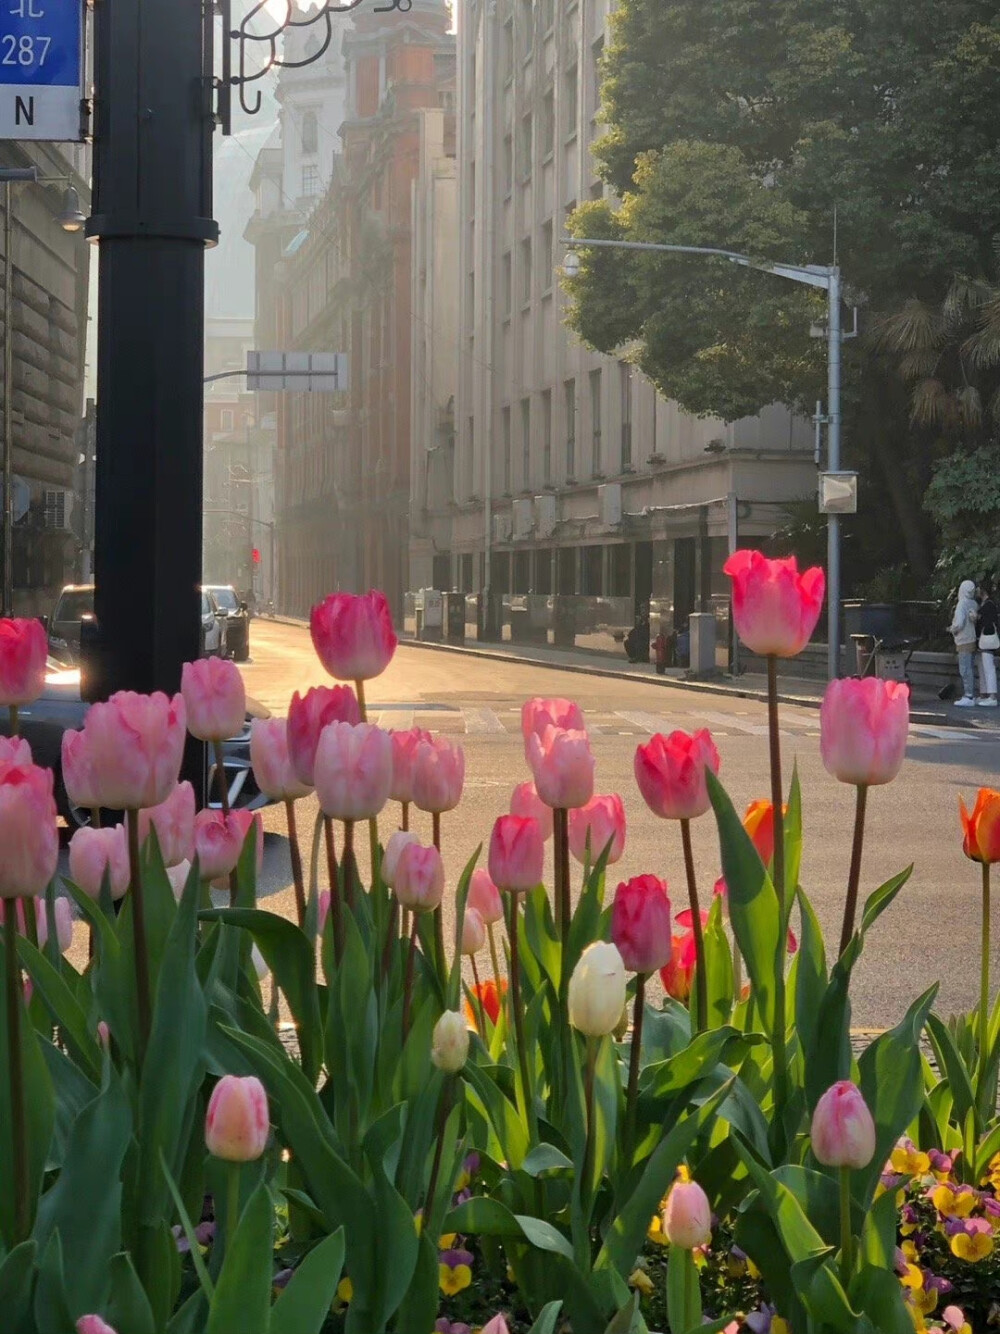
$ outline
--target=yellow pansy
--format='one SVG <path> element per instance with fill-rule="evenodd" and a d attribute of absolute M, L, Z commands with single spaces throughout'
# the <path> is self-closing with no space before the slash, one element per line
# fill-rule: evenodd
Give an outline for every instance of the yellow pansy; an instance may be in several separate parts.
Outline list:
<path fill-rule="evenodd" d="M 963 1232 L 952 1237 L 950 1245 L 952 1253 L 958 1258 L 973 1263 L 988 1257 L 994 1249 L 993 1237 L 987 1233 L 977 1232 L 970 1235 Z"/>
<path fill-rule="evenodd" d="M 776 1315 L 772 1317 L 770 1329 L 770 1334 L 792 1334 L 792 1327 L 785 1319 Z"/>
<path fill-rule="evenodd" d="M 930 1159 L 927 1154 L 917 1150 L 912 1144 L 897 1145 L 890 1156 L 890 1162 L 894 1171 L 900 1174 L 910 1176 L 923 1176 L 930 1172 Z"/>
<path fill-rule="evenodd" d="M 942 1216 L 948 1218 L 952 1217 L 965 1218 L 970 1216 L 977 1203 L 977 1196 L 970 1188 L 961 1188 L 954 1190 L 946 1185 L 938 1185 L 930 1194 L 931 1201 Z"/>
<path fill-rule="evenodd" d="M 916 1292 L 923 1288 L 924 1279 L 922 1271 L 916 1264 L 908 1263 L 905 1271 L 900 1277 L 900 1282 L 904 1288 L 911 1290 L 911 1292 Z"/>
<path fill-rule="evenodd" d="M 637 1267 L 629 1276 L 628 1281 L 629 1286 L 639 1291 L 643 1296 L 648 1297 L 654 1292 L 654 1283 L 647 1273 L 642 1269 Z"/>
<path fill-rule="evenodd" d="M 457 1234 L 453 1232 L 449 1234 L 446 1234 L 439 1239 L 439 1249 L 443 1250 L 447 1250 L 451 1248 L 456 1238 Z"/>
<path fill-rule="evenodd" d="M 904 1241 L 901 1246 L 901 1251 L 906 1260 L 911 1264 L 916 1264 L 920 1258 L 916 1245 L 911 1241 Z"/>
<path fill-rule="evenodd" d="M 336 1300 L 344 1305 L 348 1305 L 351 1301 L 353 1297 L 353 1286 L 350 1278 L 345 1276 L 339 1283 L 336 1292 Z"/>
<path fill-rule="evenodd" d="M 664 1246 L 668 1244 L 666 1235 L 663 1230 L 662 1223 L 662 1213 L 657 1213 L 651 1220 L 647 1233 L 647 1239 L 657 1245 Z"/>
<path fill-rule="evenodd" d="M 760 1281 L 762 1277 L 761 1273 L 751 1258 L 747 1257 L 747 1270 L 750 1278 L 756 1282 Z M 772 1334 L 780 1334 L 776 1326 L 772 1320 Z M 790 1326 L 787 1327 L 788 1334 L 790 1334 Z"/>
<path fill-rule="evenodd" d="M 439 1264 L 439 1287 L 443 1294 L 450 1297 L 456 1295 L 471 1285 L 472 1279 L 472 1272 L 470 1266 L 464 1263 L 453 1266 L 445 1264 Z"/>

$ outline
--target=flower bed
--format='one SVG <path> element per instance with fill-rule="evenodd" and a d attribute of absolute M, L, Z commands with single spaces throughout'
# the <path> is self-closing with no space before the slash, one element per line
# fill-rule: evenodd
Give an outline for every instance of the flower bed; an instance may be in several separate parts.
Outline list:
<path fill-rule="evenodd" d="M 51 778 L 16 738 L 0 745 L 0 896 L 4 897 L 0 1149 L 0 1296 L 11 1334 L 431 1334 L 617 1334 L 721 1330 L 805 1334 L 984 1330 L 996 1303 L 1000 1124 L 996 1119 L 1000 1015 L 989 989 L 990 864 L 1000 859 L 1000 796 L 985 791 L 963 816 L 964 854 L 983 868 L 982 1000 L 976 1013 L 947 1023 L 933 1013 L 936 987 L 917 997 L 901 1024 L 852 1055 L 849 981 L 871 926 L 905 889 L 907 870 L 863 898 L 865 811 L 903 764 L 908 722 L 906 687 L 872 680 L 833 684 L 821 709 L 822 755 L 829 774 L 857 791 L 839 946 L 828 951 L 800 879 L 803 792 L 782 774 L 775 667 L 807 643 L 823 601 L 823 573 L 741 552 L 730 563 L 738 633 L 769 662 L 770 792 L 740 818 L 720 782 L 721 760 L 708 732 L 652 738 L 636 750 L 635 783 L 684 871 L 682 904 L 653 873 L 607 889 L 608 872 L 623 852 L 629 794 L 599 794 L 584 716 L 570 700 L 529 700 L 522 713 L 527 780 L 467 867 L 447 865 L 447 829 L 466 777 L 461 748 L 424 732 L 387 733 L 366 722 L 365 683 L 383 672 L 396 646 L 384 598 L 334 595 L 314 611 L 311 632 L 320 662 L 338 683 L 292 698 L 288 719 L 255 723 L 251 751 L 259 786 L 287 810 L 296 922 L 256 906 L 261 821 L 231 811 L 194 813 L 193 794 L 177 781 L 186 728 L 217 747 L 244 715 L 243 683 L 231 663 L 190 663 L 176 698 L 121 695 L 93 708 L 64 746 L 63 775 L 76 805 L 127 810 L 123 826 L 75 834 L 64 896 L 54 880 L 57 848 Z M 31 623 L 0 622 L 0 700 L 13 715 L 40 692 L 45 652 Z M 692 854 L 691 821 L 715 816 L 724 874 L 712 893 Z M 77 972 L 62 955 L 69 901 L 92 934 L 88 966 Z M 315 789 L 320 805 L 309 858 L 301 854 L 295 803 Z M 411 807 L 430 813 L 433 839 L 425 846 L 409 829 Z M 362 885 L 354 846 L 369 839 L 374 875 Z M 285 1045 L 276 1030 L 280 1003 L 293 1015 L 297 1041 Z M 553 839 L 554 884 L 542 884 L 545 840 Z M 668 995 L 655 1006 L 646 991 L 658 974 Z M 444 896 L 454 896 L 454 933 L 445 934 Z M 229 907 L 212 907 L 211 885 L 228 890 Z"/>

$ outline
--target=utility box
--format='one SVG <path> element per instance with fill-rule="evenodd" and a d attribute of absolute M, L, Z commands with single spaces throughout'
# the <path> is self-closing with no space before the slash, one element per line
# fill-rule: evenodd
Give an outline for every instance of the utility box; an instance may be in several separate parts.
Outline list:
<path fill-rule="evenodd" d="M 452 591 L 444 595 L 446 636 L 449 643 L 461 644 L 465 642 L 466 603 L 466 594 Z"/>
<path fill-rule="evenodd" d="M 716 657 L 716 619 L 712 613 L 692 613 L 689 618 L 690 650 L 690 671 L 695 676 L 707 676 L 715 674 L 717 670 Z"/>
<path fill-rule="evenodd" d="M 441 641 L 443 626 L 443 596 L 441 592 L 433 589 L 420 589 L 415 596 L 416 638 L 427 641 Z"/>

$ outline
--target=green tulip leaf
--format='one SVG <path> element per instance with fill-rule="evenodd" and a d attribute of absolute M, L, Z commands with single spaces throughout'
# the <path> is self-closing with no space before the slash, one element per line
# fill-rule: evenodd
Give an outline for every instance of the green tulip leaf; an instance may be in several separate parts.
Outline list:
<path fill-rule="evenodd" d="M 865 1265 L 855 1277 L 850 1286 L 851 1305 L 868 1317 L 874 1330 L 881 1334 L 913 1334 L 913 1318 L 904 1301 L 902 1288 L 890 1265 L 883 1266 Z"/>
<path fill-rule="evenodd" d="M 803 1052 L 811 1052 L 815 1046 L 820 1006 L 828 986 L 825 950 L 819 921 L 809 900 L 800 888 L 797 892 L 800 914 L 800 934 L 799 951 L 795 959 L 795 1014 L 798 1036 Z"/>
<path fill-rule="evenodd" d="M 947 1080 L 954 1107 L 954 1118 L 957 1124 L 963 1125 L 969 1112 L 975 1105 L 975 1096 L 971 1077 L 966 1064 L 958 1050 L 951 1032 L 935 1013 L 927 1016 L 927 1033 L 939 1069 Z"/>
<path fill-rule="evenodd" d="M 867 933 L 880 917 L 891 905 L 911 877 L 914 869 L 913 863 L 908 868 L 890 879 L 872 893 L 866 900 L 862 916 L 861 934 Z"/>
<path fill-rule="evenodd" d="M 693 1334 L 702 1325 L 702 1310 L 699 1278 L 691 1251 L 678 1247 L 670 1247 L 667 1265 L 667 1311 L 671 1331 L 686 1334 Z"/>
<path fill-rule="evenodd" d="M 107 1321 L 120 1334 L 155 1334 L 154 1316 L 147 1296 L 138 1278 L 129 1255 L 122 1253 L 112 1257 L 109 1267 L 110 1293 L 106 1310 Z"/>
<path fill-rule="evenodd" d="M 456 1207 L 447 1215 L 444 1225 L 445 1232 L 459 1232 L 465 1234 L 497 1236 L 511 1238 L 522 1238 L 541 1251 L 560 1255 L 573 1262 L 573 1249 L 568 1239 L 552 1225 L 544 1220 L 524 1215 L 516 1215 L 499 1201 L 488 1197 L 477 1196 Z"/>
<path fill-rule="evenodd" d="M 75 1324 L 71 1315 L 65 1291 L 65 1284 L 63 1254 L 59 1233 L 55 1232 L 52 1236 L 41 1255 L 35 1292 L 34 1318 L 38 1330 L 50 1334 L 75 1334 Z"/>
<path fill-rule="evenodd" d="M 421 1235 L 416 1263 L 408 1292 L 397 1316 L 396 1334 L 423 1334 L 432 1329 L 440 1302 L 439 1279 L 439 1254 L 437 1246 L 425 1235 Z"/>
<path fill-rule="evenodd" d="M 31 977 L 37 993 L 41 996 L 60 1032 L 60 1037 L 77 1062 L 91 1079 L 99 1080 L 101 1072 L 100 1050 L 96 1041 L 88 1031 L 86 1013 L 57 967 L 24 936 L 18 936 L 17 945 L 21 961 Z"/>
<path fill-rule="evenodd" d="M 558 1319 L 562 1306 L 562 1301 L 552 1301 L 545 1305 L 528 1334 L 555 1334 Z"/>
<path fill-rule="evenodd" d="M 344 1230 L 341 1228 L 326 1237 L 310 1250 L 296 1268 L 291 1280 L 279 1296 L 272 1310 L 270 1320 L 270 1334 L 320 1334 L 335 1297 L 343 1267 L 345 1248 Z"/>
<path fill-rule="evenodd" d="M 12 1334 L 27 1334 L 25 1327 L 30 1310 L 35 1277 L 35 1266 L 38 1249 L 37 1242 L 33 1239 L 20 1243 L 0 1260 L 0 1309 L 4 1314 L 4 1327 L 9 1328 Z"/>
<path fill-rule="evenodd" d="M 240 1220 L 226 1252 L 214 1294 L 211 1300 L 205 1334 L 268 1334 L 270 1321 L 272 1276 L 273 1210 L 268 1190 L 263 1183 L 257 1187 L 244 1207 Z"/>

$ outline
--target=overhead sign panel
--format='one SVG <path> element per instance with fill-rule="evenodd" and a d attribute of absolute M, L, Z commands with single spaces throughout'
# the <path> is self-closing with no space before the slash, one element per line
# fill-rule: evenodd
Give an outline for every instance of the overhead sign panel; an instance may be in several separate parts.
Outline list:
<path fill-rule="evenodd" d="M 247 383 L 250 390 L 273 391 L 290 390 L 320 392 L 340 392 L 349 388 L 348 359 L 347 354 L 289 351 L 277 352 L 247 351 Z"/>
<path fill-rule="evenodd" d="M 0 140 L 81 141 L 82 137 L 81 101 L 83 94 L 84 0 L 0 0 Z"/>

